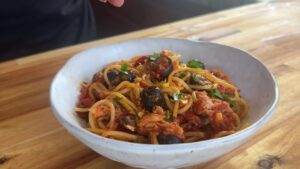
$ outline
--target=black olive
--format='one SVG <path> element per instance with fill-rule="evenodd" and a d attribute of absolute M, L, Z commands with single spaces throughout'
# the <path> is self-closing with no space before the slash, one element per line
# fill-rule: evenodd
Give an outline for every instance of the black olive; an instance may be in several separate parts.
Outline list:
<path fill-rule="evenodd" d="M 167 63 L 167 66 L 166 66 L 164 71 L 162 73 L 162 78 L 164 79 L 168 77 L 169 75 L 173 70 L 173 65 L 171 59 L 167 57 L 162 57 L 158 59 L 158 63 L 165 62 Z"/>
<path fill-rule="evenodd" d="M 157 81 L 161 81 L 165 79 L 166 79 L 173 70 L 173 67 L 171 59 L 165 56 L 161 56 L 154 60 L 150 60 L 150 62 L 148 62 L 148 67 L 150 71 L 151 80 L 152 79 Z"/>
<path fill-rule="evenodd" d="M 119 75 L 118 71 L 114 70 L 110 71 L 107 73 L 107 75 L 108 79 L 112 85 L 116 85 L 120 83 L 120 79 L 118 73 Z"/>
<path fill-rule="evenodd" d="M 136 77 L 132 72 L 126 72 L 126 73 L 116 70 L 112 70 L 107 73 L 107 75 L 108 79 L 113 86 L 117 86 L 119 84 L 123 81 L 126 81 L 133 82 Z"/>
<path fill-rule="evenodd" d="M 173 135 L 165 135 L 161 133 L 157 136 L 157 137 L 159 144 L 173 144 L 182 143 L 182 140 L 177 137 Z"/>
<path fill-rule="evenodd" d="M 161 91 L 157 88 L 153 86 L 146 88 L 141 92 L 141 99 L 144 106 L 146 110 L 151 112 L 155 106 L 159 106 L 163 108 L 166 108 L 166 105 Z"/>
<path fill-rule="evenodd" d="M 121 72 L 119 73 L 121 77 L 122 82 L 123 81 L 125 81 L 134 82 L 134 79 L 137 77 L 131 72 L 129 72 L 125 73 Z"/>
<path fill-rule="evenodd" d="M 200 85 L 210 85 L 211 83 L 211 82 L 202 76 L 201 75 L 193 74 L 192 74 L 189 80 L 190 85 L 191 84 Z"/>

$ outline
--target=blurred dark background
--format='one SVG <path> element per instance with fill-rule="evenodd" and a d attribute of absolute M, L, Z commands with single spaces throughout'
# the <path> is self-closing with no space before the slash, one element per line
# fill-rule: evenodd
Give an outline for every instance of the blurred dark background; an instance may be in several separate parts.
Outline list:
<path fill-rule="evenodd" d="M 125 3 L 120 9 L 104 3 L 98 1 L 100 0 L 89 0 L 91 4 L 95 18 L 97 33 L 90 33 L 92 36 L 88 40 L 92 40 L 99 39 L 111 36 L 142 29 L 179 20 L 201 15 L 256 2 L 262 0 L 125 0 Z M 66 42 L 72 38 L 68 38 L 63 40 L 51 42 L 51 39 L 58 39 L 62 36 L 58 33 L 65 31 L 74 36 L 77 33 L 81 33 L 76 29 L 85 24 L 80 24 L 76 26 L 71 26 L 74 30 L 63 29 L 55 35 L 50 35 L 51 30 L 55 30 L 45 26 L 45 32 L 41 32 L 45 35 L 49 35 L 47 39 L 39 35 L 34 38 L 41 37 L 41 42 L 33 43 L 33 39 L 29 35 L 36 33 L 34 29 L 28 29 L 23 32 L 17 30 L 31 24 L 29 21 L 24 20 L 23 26 L 14 26 L 13 28 L 20 34 L 21 40 L 13 41 L 9 44 L 5 42 L 10 40 L 7 35 L 14 35 L 8 27 L 5 31 L 9 33 L 2 32 L 2 44 L 0 44 L 0 48 L 9 52 L 9 55 L 0 52 L 0 61 L 2 61 L 37 53 L 79 43 L 85 42 L 88 39 L 84 39 L 68 43 Z M 20 17 L 25 16 L 19 11 L 24 9 L 31 8 L 31 6 L 23 7 L 20 4 L 20 9 L 17 8 L 15 12 L 10 9 L 6 9 L 5 5 L 3 5 L 2 14 L 7 14 L 7 17 L 1 17 L 5 19 L 13 22 L 19 19 L 19 17 L 9 20 L 12 15 L 20 15 Z M 50 23 L 46 20 L 41 21 L 45 24 Z M 43 4 L 43 1 L 34 1 L 37 3 Z M 36 25 L 35 29 L 40 29 L 40 25 Z M 55 18 L 54 21 L 57 22 L 60 18 Z M 30 37 L 26 39 L 22 40 L 22 37 Z M 59 3 L 59 0 L 50 3 Z M 3 20 L 2 27 L 6 26 Z M 43 5 L 48 11 L 48 6 Z M 21 45 L 28 44 L 29 47 Z M 86 1 L 81 1 L 88 5 Z M 89 9 L 90 17 L 92 13 Z M 41 10 L 45 13 L 43 9 L 37 8 Z M 74 16 L 73 20 L 78 18 Z M 8 14 L 4 12 L 8 10 Z M 32 17 L 40 17 L 34 15 Z M 25 2 L 24 2 L 24 4 L 30 4 Z M 59 8 L 61 6 L 57 4 Z"/>
<path fill-rule="evenodd" d="M 101 38 L 141 29 L 166 23 L 195 16 L 209 13 L 222 10 L 239 6 L 256 2 L 258 0 L 126 0 L 124 6 L 120 8 L 115 8 L 106 4 L 101 3 L 97 0 L 91 0 L 92 7 L 93 7 L 96 19 L 97 24 L 98 38 Z"/>

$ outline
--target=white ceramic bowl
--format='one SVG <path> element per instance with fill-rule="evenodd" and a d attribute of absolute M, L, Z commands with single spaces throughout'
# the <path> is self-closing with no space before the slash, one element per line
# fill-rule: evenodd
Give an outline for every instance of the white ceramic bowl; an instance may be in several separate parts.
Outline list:
<path fill-rule="evenodd" d="M 209 161 L 229 152 L 243 143 L 267 122 L 273 113 L 278 99 L 278 89 L 274 77 L 261 62 L 249 54 L 241 50 L 231 47 L 213 43 L 205 42 L 194 42 L 186 40 L 153 38 L 141 39 L 104 46 L 101 46 L 81 52 L 70 59 L 57 74 L 52 82 L 50 95 L 51 99 L 51 105 L 55 116 L 68 131 L 82 142 L 98 153 L 108 158 L 131 166 L 143 168 L 177 168 L 199 164 Z M 182 55 L 182 59 L 186 61 L 193 58 L 199 59 L 205 63 L 208 68 L 217 67 L 225 71 L 233 81 L 241 90 L 241 95 L 245 97 L 250 106 L 249 116 L 247 121 L 252 125 L 234 134 L 225 137 L 203 141 L 191 143 L 168 145 L 151 145 L 131 143 L 105 138 L 92 133 L 84 129 L 84 122 L 77 117 L 74 111 L 75 104 L 78 98 L 80 85 L 81 81 L 89 81 L 95 73 L 108 63 L 138 55 L 150 54 L 160 51 L 164 49 L 169 49 Z"/>

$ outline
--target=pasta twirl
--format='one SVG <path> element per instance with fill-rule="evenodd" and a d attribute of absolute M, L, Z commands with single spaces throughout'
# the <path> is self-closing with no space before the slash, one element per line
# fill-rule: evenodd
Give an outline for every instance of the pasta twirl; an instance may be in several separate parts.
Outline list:
<path fill-rule="evenodd" d="M 240 129 L 240 125 L 248 110 L 248 106 L 245 100 L 240 96 L 240 92 L 237 88 L 222 71 L 208 70 L 203 63 L 197 60 L 191 60 L 186 63 L 182 63 L 180 59 L 180 55 L 167 50 L 144 56 L 136 56 L 129 60 L 116 62 L 110 64 L 95 74 L 91 82 L 82 82 L 79 99 L 75 110 L 79 116 L 88 122 L 87 129 L 92 132 L 108 138 L 140 143 L 159 144 L 170 144 L 199 141 L 228 135 L 233 133 Z"/>

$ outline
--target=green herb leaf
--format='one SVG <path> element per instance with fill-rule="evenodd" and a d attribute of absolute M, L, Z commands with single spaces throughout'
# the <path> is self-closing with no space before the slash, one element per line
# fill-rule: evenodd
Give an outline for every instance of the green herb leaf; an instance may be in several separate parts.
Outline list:
<path fill-rule="evenodd" d="M 225 101 L 228 102 L 231 108 L 236 107 L 237 104 L 235 100 L 231 99 L 233 98 L 231 97 L 230 96 L 226 94 L 222 94 L 218 89 L 213 89 L 209 91 L 209 95 L 211 95 L 211 96 Z"/>
<path fill-rule="evenodd" d="M 121 72 L 125 74 L 128 74 L 129 68 L 128 70 L 128 65 L 126 64 L 122 64 L 121 67 Z"/>
<path fill-rule="evenodd" d="M 209 91 L 209 94 L 213 97 L 218 98 L 222 100 L 224 100 L 224 98 L 221 92 L 217 89 L 213 89 Z"/>
<path fill-rule="evenodd" d="M 182 78 L 186 76 L 187 75 L 183 72 L 180 72 L 178 76 L 178 77 L 182 79 Z"/>
<path fill-rule="evenodd" d="M 193 68 L 200 68 L 205 69 L 204 63 L 203 63 L 200 61 L 192 59 L 193 60 L 190 60 L 187 64 L 188 67 Z"/>
<path fill-rule="evenodd" d="M 198 75 L 192 74 L 191 76 L 191 80 L 192 84 L 198 84 L 199 80 L 200 79 L 196 76 Z"/>
<path fill-rule="evenodd" d="M 149 59 L 151 61 L 156 61 L 160 56 L 160 54 L 159 53 L 155 53 L 151 55 L 150 54 Z"/>
<path fill-rule="evenodd" d="M 184 94 L 179 92 L 175 93 L 174 93 L 172 97 L 174 101 L 178 101 L 183 99 L 184 98 Z"/>

